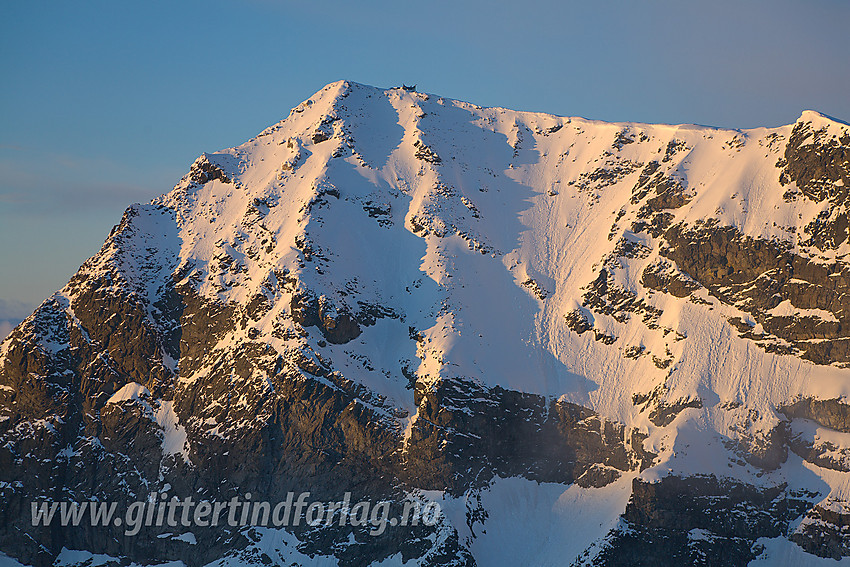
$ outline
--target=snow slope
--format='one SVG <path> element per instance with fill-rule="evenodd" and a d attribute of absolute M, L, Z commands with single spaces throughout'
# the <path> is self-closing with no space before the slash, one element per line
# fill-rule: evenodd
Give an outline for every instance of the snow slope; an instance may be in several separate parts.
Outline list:
<path fill-rule="evenodd" d="M 413 326 L 426 337 L 418 372 L 422 377 L 461 376 L 522 391 L 565 397 L 625 423 L 638 419 L 631 397 L 666 379 L 671 398 L 711 394 L 770 415 L 774 407 L 801 395 L 846 396 L 850 390 L 847 370 L 815 365 L 791 356 L 771 355 L 736 337 L 722 315 L 740 314 L 728 305 L 699 305 L 685 299 L 657 293 L 647 301 L 664 311 L 659 324 L 688 338 L 675 342 L 635 318 L 624 325 L 602 315 L 595 323 L 603 329 L 616 329 L 619 340 L 610 346 L 570 331 L 564 320 L 623 234 L 646 242 L 649 236 L 630 233 L 629 222 L 641 205 L 629 201 L 640 172 L 637 168 L 608 185 L 582 187 L 582 180 L 603 165 L 622 167 L 663 159 L 669 143 L 681 146 L 664 165 L 694 197 L 675 212 L 675 220 L 690 224 L 710 217 L 752 236 L 787 240 L 817 216 L 823 205 L 784 201 L 775 164 L 792 127 L 738 131 L 683 125 L 617 124 L 489 108 L 398 89 L 384 91 L 348 82 L 332 83 L 292 111 L 289 117 L 239 147 L 203 156 L 223 170 L 233 183 L 214 180 L 200 187 L 186 180 L 154 203 L 175 208 L 180 229 L 179 264 L 197 266 L 202 294 L 244 304 L 278 271 L 287 270 L 307 286 L 338 297 L 347 284 L 356 286 L 357 295 L 404 313 L 404 321 L 383 321 L 365 330 L 357 349 L 380 367 L 392 366 L 400 354 L 412 359 L 409 345 L 392 343 L 399 327 Z M 659 258 L 655 249 L 647 257 L 631 260 L 615 276 L 623 287 L 641 293 L 640 270 Z M 655 367 L 649 357 L 632 360 L 621 356 L 626 345 L 641 345 L 661 357 L 669 346 L 676 361 L 672 374 Z M 404 405 L 407 396 L 377 370 L 356 375 L 365 384 Z M 284 351 L 286 344 L 270 334 L 277 311 L 289 309 L 281 300 L 257 327 L 273 346 Z M 308 238 L 320 260 L 304 264 L 294 241 Z M 244 270 L 216 270 L 216 257 L 224 251 Z M 441 159 L 438 165 L 415 156 L 425 145 Z M 822 116 L 808 111 L 800 119 L 840 127 Z M 619 134 L 639 140 L 617 150 L 611 146 Z M 329 354 L 337 361 L 350 347 L 330 346 Z M 331 139 L 314 144 L 310 137 L 324 131 Z M 525 283 L 530 279 L 541 288 L 542 299 Z M 714 421 L 710 406 L 704 418 Z"/>

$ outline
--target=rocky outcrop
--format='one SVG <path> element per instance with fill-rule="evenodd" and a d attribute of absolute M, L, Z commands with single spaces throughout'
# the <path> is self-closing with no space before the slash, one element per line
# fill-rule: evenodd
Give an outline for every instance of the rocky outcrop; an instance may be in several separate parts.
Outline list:
<path fill-rule="evenodd" d="M 670 263 L 659 262 L 648 266 L 644 269 L 641 279 L 641 284 L 646 288 L 671 294 L 676 297 L 686 297 L 702 286 L 687 276 L 679 272 Z"/>
<path fill-rule="evenodd" d="M 324 336 L 329 342 L 337 344 L 344 344 L 356 338 L 362 332 L 360 327 L 352 315 L 346 311 L 337 309 L 335 305 L 323 296 L 318 298 L 310 294 L 295 294 L 291 301 L 291 311 L 293 320 L 303 326 L 308 327 L 314 326 L 319 328 Z"/>
<path fill-rule="evenodd" d="M 758 555 L 753 548 L 756 539 L 763 537 L 777 537 L 785 534 L 791 521 L 804 513 L 810 505 L 805 494 L 792 493 L 782 486 L 766 489 L 712 476 L 683 478 L 676 476 L 668 476 L 655 483 L 635 479 L 632 494 L 623 516 L 624 525 L 609 534 L 607 544 L 595 559 L 594 564 L 626 566 L 635 565 L 681 566 L 688 565 L 745 565 Z"/>
<path fill-rule="evenodd" d="M 839 560 L 850 555 L 850 514 L 828 509 L 820 505 L 816 505 L 807 513 L 798 529 L 789 538 L 808 552 L 817 556 Z"/>
<path fill-rule="evenodd" d="M 850 134 L 845 131 L 841 136 L 830 137 L 826 127 L 815 128 L 811 121 L 800 121 L 795 124 L 785 149 L 784 158 L 777 165 L 781 167 L 780 182 L 784 184 L 794 182 L 805 196 L 817 202 L 828 201 L 835 204 L 846 201 L 850 187 Z M 835 247 L 846 239 L 846 232 L 841 240 L 829 242 Z"/>
<path fill-rule="evenodd" d="M 804 398 L 778 408 L 778 411 L 790 419 L 797 418 L 809 419 L 825 427 L 845 433 L 850 433 L 850 405 L 837 398 L 824 400 L 812 398 Z"/>
<path fill-rule="evenodd" d="M 644 469 L 652 463 L 655 456 L 643 448 L 644 433 L 603 419 L 595 413 L 578 405 L 498 388 L 485 390 L 464 381 L 445 381 L 431 385 L 417 384 L 415 394 L 418 411 L 411 435 L 405 447 L 406 474 L 411 476 L 408 482 L 461 495 L 466 489 L 482 487 L 495 476 L 505 477 L 520 476 L 541 482 L 571 483 L 582 477 L 587 485 L 602 486 L 616 480 L 623 472 Z"/>
<path fill-rule="evenodd" d="M 731 227 L 720 228 L 709 222 L 692 227 L 674 226 L 665 232 L 666 247 L 661 251 L 695 282 L 705 287 L 720 300 L 752 315 L 754 324 L 739 328 L 742 335 L 753 340 L 767 351 L 793 353 L 818 364 L 847 363 L 850 359 L 850 320 L 846 319 L 849 312 L 850 268 L 839 262 L 829 265 L 814 262 L 792 252 L 780 242 L 748 237 Z M 774 310 L 785 301 L 800 315 L 776 314 Z M 751 332 L 756 323 L 765 330 L 761 333 Z M 820 310 L 809 315 L 803 310 Z"/>
<path fill-rule="evenodd" d="M 224 183 L 232 183 L 221 167 L 211 162 L 205 153 L 193 163 L 188 178 L 192 182 L 198 185 L 202 185 L 214 180 L 218 180 Z"/>

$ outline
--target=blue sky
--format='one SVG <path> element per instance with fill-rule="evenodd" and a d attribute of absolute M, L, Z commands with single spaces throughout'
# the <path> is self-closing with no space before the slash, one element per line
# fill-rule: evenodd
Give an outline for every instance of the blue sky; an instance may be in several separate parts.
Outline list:
<path fill-rule="evenodd" d="M 0 9 L 0 218 L 0 321 L 24 317 L 38 302 L 63 285 L 84 260 L 96 252 L 128 203 L 146 201 L 170 189 L 200 153 L 237 145 L 288 114 L 288 110 L 331 81 L 345 79 L 380 86 L 417 83 L 419 90 L 477 103 L 615 121 L 685 122 L 734 127 L 773 126 L 792 122 L 808 107 L 845 120 L 850 119 L 850 60 L 846 43 L 850 6 L 845 0 L 785 1 L 508 2 L 480 1 L 384 2 L 216 0 L 200 2 L 6 2 Z"/>

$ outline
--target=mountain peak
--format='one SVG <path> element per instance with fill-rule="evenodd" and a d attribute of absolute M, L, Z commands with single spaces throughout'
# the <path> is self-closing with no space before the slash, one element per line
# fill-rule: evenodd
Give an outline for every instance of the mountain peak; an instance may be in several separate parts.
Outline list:
<path fill-rule="evenodd" d="M 200 156 L 174 190 L 149 204 L 130 207 L 99 253 L 2 343 L 0 370 L 0 510 L 11 510 L 0 527 L 0 549 L 23 558 L 21 531 L 44 546 L 47 566 L 70 540 L 102 553 L 135 553 L 123 563 L 181 560 L 194 567 L 224 558 L 239 531 L 192 529 L 193 546 L 154 525 L 148 540 L 168 545 L 116 547 L 120 533 L 108 528 L 65 540 L 32 528 L 25 502 L 67 492 L 85 500 L 146 499 L 152 491 L 222 500 L 250 490 L 256 501 L 273 501 L 302 485 L 331 503 L 347 491 L 359 498 L 436 497 L 448 510 L 406 553 L 459 558 L 457 565 L 472 565 L 474 554 L 523 529 L 514 519 L 528 517 L 530 539 L 517 536 L 518 555 L 536 563 L 655 564 L 659 553 L 681 559 L 693 548 L 715 563 L 747 564 L 762 538 L 824 555 L 819 542 L 840 537 L 850 502 L 841 474 L 850 473 L 850 233 L 845 206 L 850 188 L 846 159 L 849 143 L 831 134 L 838 123 L 807 110 L 795 126 L 741 130 L 596 121 L 481 106 L 400 88 L 383 89 L 337 80 L 292 109 L 289 116 L 241 145 Z M 393 557 L 408 531 L 363 544 L 360 536 L 325 523 L 312 532 L 269 531 L 282 545 L 245 536 L 245 562 L 308 563 L 298 552 L 364 565 Z M 735 515 L 746 534 L 716 520 Z"/>
<path fill-rule="evenodd" d="M 844 126 L 849 126 L 848 122 L 838 119 L 814 110 L 804 110 L 796 122 L 799 123 L 810 122 L 817 128 L 818 126 L 834 124 Z"/>

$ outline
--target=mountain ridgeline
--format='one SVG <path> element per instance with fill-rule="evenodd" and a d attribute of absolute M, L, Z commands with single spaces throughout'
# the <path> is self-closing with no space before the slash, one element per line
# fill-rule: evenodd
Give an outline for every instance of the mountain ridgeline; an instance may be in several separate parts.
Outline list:
<path fill-rule="evenodd" d="M 145 205 L 131 205 L 97 254 L 2 342 L 0 349 L 0 552 L 27 566 L 183 562 L 186 566 L 294 564 L 383 565 L 797 565 L 850 557 L 850 125 L 808 110 L 792 125 L 744 130 L 597 121 L 483 107 L 402 88 L 385 90 L 343 81 L 328 85 L 255 138 L 237 147 L 200 156 L 172 191 Z M 251 492 L 253 500 L 282 501 L 291 490 L 331 503 L 350 491 L 354 500 L 437 501 L 443 512 L 435 525 L 393 526 L 376 537 L 364 526 L 204 527 L 145 526 L 132 538 L 119 526 L 33 527 L 30 502 L 99 500 L 129 504 L 155 493 L 222 501 Z"/>

